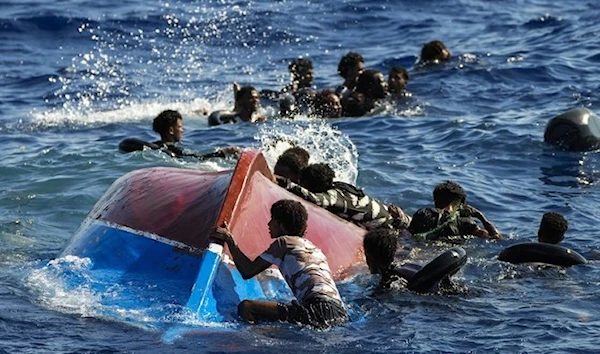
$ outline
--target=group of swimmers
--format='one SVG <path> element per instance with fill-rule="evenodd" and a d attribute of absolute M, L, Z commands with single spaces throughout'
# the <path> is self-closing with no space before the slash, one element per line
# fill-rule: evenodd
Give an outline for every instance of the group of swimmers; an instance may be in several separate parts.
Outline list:
<path fill-rule="evenodd" d="M 468 235 L 494 240 L 501 239 L 501 234 L 482 212 L 466 202 L 466 192 L 459 184 L 449 181 L 438 184 L 433 191 L 433 207 L 420 208 L 411 217 L 399 206 L 384 203 L 368 195 L 355 185 L 335 180 L 334 170 L 326 163 L 309 163 L 310 157 L 308 151 L 300 147 L 292 147 L 279 157 L 274 167 L 275 182 L 292 193 L 366 229 L 363 244 L 365 259 L 371 273 L 380 275 L 380 288 L 387 288 L 398 279 L 409 281 L 422 267 L 397 259 L 399 237 L 411 237 L 417 241 L 445 240 Z M 268 225 L 273 243 L 257 259 L 251 260 L 238 247 L 227 225 L 221 225 L 212 232 L 211 237 L 227 244 L 237 269 L 245 279 L 255 276 L 272 265 L 277 265 L 296 299 L 286 305 L 275 301 L 243 300 L 238 307 L 239 316 L 246 321 L 284 321 L 309 325 L 320 328 L 342 324 L 348 321 L 348 314 L 323 253 L 307 239 L 303 238 L 307 224 L 307 211 L 301 203 L 291 200 L 281 200 L 271 205 L 271 219 Z M 236 147 L 229 147 L 205 154 L 196 154 L 177 145 L 183 135 L 183 118 L 177 111 L 167 110 L 160 113 L 153 121 L 153 130 L 161 136 L 159 141 L 138 145 L 123 142 L 120 146 L 121 150 L 132 151 L 148 147 L 166 152 L 173 157 L 190 157 L 204 159 L 237 156 L 241 150 Z M 335 95 L 342 103 L 338 113 L 349 112 L 356 97 L 363 110 L 367 101 L 385 94 L 380 91 L 363 90 L 362 82 L 369 81 L 370 70 L 364 70 L 364 60 L 356 53 L 349 53 L 340 62 L 338 69 L 346 81 L 340 89 L 326 93 Z M 260 97 L 255 88 L 234 86 L 237 107 L 233 111 L 210 115 L 219 124 L 240 121 L 255 121 Z M 293 62 L 290 68 L 295 78 L 290 85 L 279 92 L 263 92 L 264 95 L 299 94 L 294 99 L 302 97 L 301 92 L 307 92 L 312 80 L 312 64 L 303 58 Z M 559 244 L 562 240 L 569 224 L 561 214 L 551 212 L 543 215 L 538 232 L 539 243 Z M 424 46 L 421 56 L 422 61 L 441 61 L 449 59 L 450 53 L 440 41 Z M 393 67 L 387 85 L 398 94 L 405 88 L 408 77 L 405 71 Z M 332 108 L 319 101 L 324 94 L 320 92 L 310 96 L 314 112 L 325 112 L 324 107 Z M 382 75 L 378 72 L 379 82 L 383 82 Z M 396 80 L 404 83 L 395 85 Z"/>
<path fill-rule="evenodd" d="M 261 115 L 259 111 L 261 98 L 278 102 L 281 117 L 293 118 L 297 114 L 321 118 L 356 117 L 367 115 L 377 107 L 379 102 L 387 97 L 397 98 L 411 95 L 405 90 L 410 78 L 406 69 L 399 66 L 392 67 L 389 72 L 387 83 L 382 72 L 372 69 L 365 69 L 365 60 L 358 52 L 350 52 L 342 57 L 338 65 L 338 73 L 344 80 L 343 84 L 335 89 L 325 89 L 315 92 L 313 88 L 313 64 L 309 59 L 299 58 L 292 61 L 288 67 L 291 78 L 291 83 L 278 91 L 270 90 L 257 91 L 253 86 L 246 86 L 240 87 L 237 83 L 233 83 L 234 101 L 234 108 L 230 110 L 220 110 L 212 112 L 208 119 L 208 124 L 212 126 L 229 123 L 265 121 L 265 117 Z M 450 52 L 443 42 L 435 40 L 424 45 L 421 51 L 419 63 L 423 65 L 440 63 L 450 60 L 451 56 Z"/>
<path fill-rule="evenodd" d="M 438 184 L 433 191 L 434 206 L 420 209 L 411 217 L 404 213 L 400 207 L 385 204 L 367 195 L 360 189 L 350 184 L 334 180 L 336 173 L 325 163 L 308 164 L 310 154 L 302 147 L 292 147 L 284 152 L 278 159 L 274 167 L 274 173 L 278 184 L 292 193 L 366 229 L 363 246 L 366 262 L 371 273 L 380 275 L 379 289 L 387 289 L 396 281 L 402 279 L 409 283 L 424 267 L 397 259 L 399 240 L 401 236 L 414 237 L 416 241 L 447 240 L 468 235 L 490 239 L 501 239 L 501 234 L 482 212 L 466 203 L 466 193 L 459 184 L 449 181 Z M 272 265 L 277 265 L 297 300 L 287 304 L 275 301 L 243 300 L 238 307 L 238 313 L 242 319 L 252 323 L 259 321 L 283 321 L 308 325 L 319 328 L 335 326 L 348 322 L 348 315 L 324 255 L 313 243 L 303 237 L 306 229 L 307 211 L 301 203 L 291 200 L 280 200 L 271 206 L 271 219 L 268 225 L 273 243 L 257 258 L 251 261 L 237 245 L 234 237 L 226 225 L 217 228 L 210 236 L 227 244 L 235 264 L 244 279 L 251 278 Z M 557 213 L 550 212 L 543 215 L 538 232 L 538 242 L 556 244 L 562 241 L 568 225 L 564 217 Z M 463 261 L 445 271 L 440 279 L 440 286 L 451 285 L 449 277 L 461 267 L 467 259 L 463 256 Z M 481 227 L 474 219 L 481 221 Z"/>

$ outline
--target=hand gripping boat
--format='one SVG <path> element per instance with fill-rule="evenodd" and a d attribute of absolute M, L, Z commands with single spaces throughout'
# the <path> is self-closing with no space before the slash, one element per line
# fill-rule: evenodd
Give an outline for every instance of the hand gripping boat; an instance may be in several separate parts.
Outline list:
<path fill-rule="evenodd" d="M 74 256 L 91 259 L 90 273 L 114 284 L 143 284 L 137 288 L 135 297 L 119 304 L 123 308 L 141 308 L 162 303 L 187 308 L 201 319 L 211 322 L 228 321 L 236 318 L 237 304 L 244 299 L 273 298 L 274 285 L 260 277 L 244 281 L 233 265 L 222 262 L 223 245 L 206 237 L 215 226 L 227 222 L 240 248 L 253 260 L 271 244 L 267 223 L 270 219 L 270 206 L 281 198 L 301 201 L 308 211 L 308 228 L 305 236 L 324 252 L 336 280 L 341 279 L 350 266 L 362 260 L 362 242 L 364 230 L 286 191 L 273 182 L 273 176 L 262 154 L 256 150 L 243 151 L 235 169 L 213 172 L 161 167 L 133 171 L 118 179 L 100 199 L 62 252 L 61 257 Z M 145 289 L 158 289 L 163 293 L 144 295 Z"/>

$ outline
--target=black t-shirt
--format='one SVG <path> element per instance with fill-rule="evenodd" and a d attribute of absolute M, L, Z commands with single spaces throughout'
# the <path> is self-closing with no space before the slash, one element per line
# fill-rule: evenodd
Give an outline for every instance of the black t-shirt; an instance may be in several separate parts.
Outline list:
<path fill-rule="evenodd" d="M 435 240 L 454 236 L 469 235 L 473 235 L 478 227 L 477 223 L 470 217 L 461 217 L 458 211 L 452 212 L 443 209 L 431 208 L 421 208 L 413 216 L 410 224 L 408 228 L 409 232 L 414 235 L 418 235 L 425 240 Z"/>

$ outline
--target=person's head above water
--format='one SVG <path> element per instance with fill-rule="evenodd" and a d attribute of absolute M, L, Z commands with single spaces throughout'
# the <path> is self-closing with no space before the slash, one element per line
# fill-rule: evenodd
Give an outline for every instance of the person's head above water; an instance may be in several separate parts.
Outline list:
<path fill-rule="evenodd" d="M 434 204 L 436 208 L 441 209 L 454 209 L 458 207 L 466 202 L 466 193 L 462 187 L 458 183 L 451 181 L 446 181 L 439 184 L 434 188 L 433 193 Z"/>
<path fill-rule="evenodd" d="M 290 179 L 293 183 L 299 183 L 300 175 L 301 170 L 307 166 L 303 159 L 300 155 L 293 153 L 283 153 L 278 159 L 274 167 L 274 174 Z"/>
<path fill-rule="evenodd" d="M 564 216 L 558 213 L 552 212 L 548 212 L 543 215 L 539 228 L 538 233 L 538 242 L 553 244 L 557 244 L 563 241 L 566 232 L 568 228 L 568 223 Z"/>
<path fill-rule="evenodd" d="M 445 45 L 444 43 L 438 40 L 434 40 L 425 44 L 422 49 L 420 57 L 419 62 L 424 63 L 438 63 L 450 60 L 451 56 L 449 49 Z"/>
<path fill-rule="evenodd" d="M 339 75 L 345 79 L 344 86 L 350 89 L 354 89 L 358 77 L 364 70 L 365 62 L 363 57 L 358 53 L 354 52 L 350 52 L 342 57 L 338 65 L 338 71 Z"/>
<path fill-rule="evenodd" d="M 183 119 L 180 113 L 174 110 L 165 110 L 158 115 L 153 121 L 153 130 L 158 133 L 161 137 L 161 141 L 168 143 L 173 143 L 177 142 L 181 140 L 183 135 Z"/>
<path fill-rule="evenodd" d="M 271 238 L 275 238 L 286 235 L 303 237 L 307 227 L 307 222 L 308 216 L 305 207 L 298 201 L 284 199 L 276 202 L 271 206 L 271 219 L 268 225 L 271 237 Z"/>
<path fill-rule="evenodd" d="M 298 146 L 292 146 L 284 151 L 281 155 L 282 156 L 288 154 L 295 154 L 299 156 L 304 166 L 307 166 L 309 162 L 310 158 L 310 154 L 305 148 Z"/>
<path fill-rule="evenodd" d="M 390 68 L 388 79 L 388 92 L 394 95 L 399 95 L 404 92 L 406 87 L 409 80 L 409 75 L 406 69 L 398 66 Z"/>
<path fill-rule="evenodd" d="M 245 121 L 250 121 L 253 114 L 259 110 L 260 104 L 260 97 L 258 91 L 252 86 L 244 86 L 235 91 L 235 107 L 234 109 L 239 116 Z"/>
<path fill-rule="evenodd" d="M 377 228 L 367 232 L 364 237 L 363 241 L 363 245 L 366 261 L 370 271 L 373 274 L 385 274 L 392 266 L 397 248 L 397 237 L 392 229 L 386 228 Z"/>
<path fill-rule="evenodd" d="M 385 80 L 384 75 L 380 72 L 376 70 L 366 70 L 360 74 L 357 80 L 355 91 L 363 94 L 366 98 L 373 99 L 380 99 L 385 98 L 386 93 L 387 89 Z"/>
<path fill-rule="evenodd" d="M 321 118 L 338 118 L 342 116 L 342 106 L 341 101 L 338 95 L 333 91 L 328 89 L 324 89 L 316 94 L 313 101 L 314 107 L 314 115 Z"/>
<path fill-rule="evenodd" d="M 292 76 L 292 82 L 296 89 L 309 88 L 312 86 L 313 80 L 313 65 L 311 61 L 307 59 L 303 58 L 299 58 L 294 60 L 290 63 L 288 68 L 290 73 Z"/>
<path fill-rule="evenodd" d="M 314 193 L 323 193 L 332 188 L 333 188 L 333 181 L 335 177 L 335 173 L 329 165 L 324 163 L 315 163 L 317 164 L 312 164 L 303 169 L 300 174 L 300 185 Z"/>

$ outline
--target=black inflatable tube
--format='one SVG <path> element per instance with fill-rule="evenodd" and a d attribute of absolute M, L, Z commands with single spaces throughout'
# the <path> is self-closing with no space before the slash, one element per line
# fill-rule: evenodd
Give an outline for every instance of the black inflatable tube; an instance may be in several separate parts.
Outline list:
<path fill-rule="evenodd" d="M 544 135 L 545 142 L 562 148 L 571 151 L 588 151 L 600 148 L 600 118 L 593 112 L 585 108 L 579 107 L 568 111 L 551 119 L 547 124 Z"/>
<path fill-rule="evenodd" d="M 528 243 L 522 243 L 513 245 L 503 250 L 498 256 L 498 260 L 515 264 L 528 263 L 541 263 L 567 267 L 575 265 L 585 264 L 587 261 L 582 255 L 575 251 L 558 245 L 543 243 L 530 242 Z"/>
<path fill-rule="evenodd" d="M 127 153 L 135 151 L 140 151 L 144 149 L 144 147 L 148 147 L 152 149 L 159 149 L 160 147 L 159 145 L 141 140 L 136 138 L 127 138 L 119 143 L 119 149 L 122 151 Z"/>
<path fill-rule="evenodd" d="M 443 279 L 451 276 L 457 272 L 466 263 L 467 259 L 466 251 L 459 247 L 455 247 L 446 251 L 428 263 L 420 270 L 408 281 L 407 288 L 412 291 L 423 293 L 427 292 Z"/>

